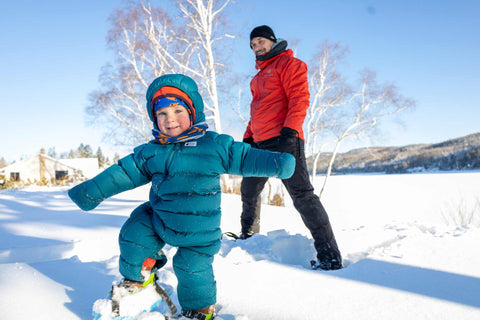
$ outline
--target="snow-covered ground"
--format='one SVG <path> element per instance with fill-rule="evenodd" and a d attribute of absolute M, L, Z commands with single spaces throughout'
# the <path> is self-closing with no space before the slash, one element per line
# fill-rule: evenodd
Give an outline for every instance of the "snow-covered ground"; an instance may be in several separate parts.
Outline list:
<path fill-rule="evenodd" d="M 222 320 L 309 319 L 480 319 L 480 172 L 460 173 L 393 175 L 352 175 L 331 177 L 323 198 L 344 257 L 345 268 L 337 271 L 311 271 L 308 263 L 314 256 L 313 241 L 288 198 L 286 207 L 263 206 L 262 233 L 243 242 L 224 239 L 214 264 L 218 287 L 218 313 Z M 133 208 L 147 199 L 147 188 L 142 188 L 119 195 L 104 202 L 92 212 L 81 212 L 68 198 L 65 188 L 27 187 L 22 189 L 0 191 L 0 319 L 91 319 L 92 306 L 95 300 L 107 297 L 112 281 L 119 280 L 117 236 L 119 229 Z M 237 195 L 223 194 L 223 231 L 239 231 L 240 199 Z M 161 273 L 161 282 L 174 290 L 176 282 L 170 261 Z M 167 257 L 173 257 L 176 248 L 166 247 Z M 467 218 L 473 212 L 474 218 Z"/>

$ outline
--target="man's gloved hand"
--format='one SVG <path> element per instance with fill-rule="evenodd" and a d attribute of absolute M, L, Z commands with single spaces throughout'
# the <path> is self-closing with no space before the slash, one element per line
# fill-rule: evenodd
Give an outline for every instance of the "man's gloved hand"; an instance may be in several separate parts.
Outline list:
<path fill-rule="evenodd" d="M 247 137 L 249 138 L 245 138 L 244 137 L 243 142 L 248 144 L 253 147 L 254 146 L 254 142 L 253 137 Z"/>
<path fill-rule="evenodd" d="M 288 127 L 283 127 L 280 133 L 281 133 L 279 141 L 278 150 L 280 152 L 284 152 L 289 153 L 295 156 L 298 154 L 298 132 Z"/>

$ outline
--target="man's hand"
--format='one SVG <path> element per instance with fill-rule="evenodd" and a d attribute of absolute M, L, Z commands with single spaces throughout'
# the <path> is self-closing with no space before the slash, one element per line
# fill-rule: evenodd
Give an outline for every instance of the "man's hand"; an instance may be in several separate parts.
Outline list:
<path fill-rule="evenodd" d="M 298 133 L 297 131 L 287 127 L 283 127 L 280 133 L 281 133 L 279 141 L 278 150 L 280 152 L 284 152 L 289 153 L 295 156 L 299 155 L 298 154 Z"/>
<path fill-rule="evenodd" d="M 253 147 L 254 146 L 254 142 L 253 137 L 247 137 L 249 138 L 245 138 L 244 137 L 243 142 L 248 144 Z"/>

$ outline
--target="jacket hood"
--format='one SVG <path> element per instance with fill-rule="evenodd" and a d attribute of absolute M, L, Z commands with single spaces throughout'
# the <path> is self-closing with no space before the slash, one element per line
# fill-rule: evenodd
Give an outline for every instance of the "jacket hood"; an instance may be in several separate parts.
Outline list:
<path fill-rule="evenodd" d="M 197 85 L 193 79 L 185 75 L 179 74 L 169 74 L 158 77 L 154 80 L 149 86 L 147 90 L 146 97 L 146 106 L 150 119 L 153 123 L 154 127 L 158 129 L 153 116 L 153 112 L 151 104 L 152 99 L 157 91 L 161 88 L 167 86 L 174 87 L 179 89 L 185 93 L 192 100 L 193 106 L 195 110 L 196 115 L 194 123 L 199 123 L 205 121 L 204 109 L 204 105 L 203 100 L 200 94 L 199 94 Z"/>

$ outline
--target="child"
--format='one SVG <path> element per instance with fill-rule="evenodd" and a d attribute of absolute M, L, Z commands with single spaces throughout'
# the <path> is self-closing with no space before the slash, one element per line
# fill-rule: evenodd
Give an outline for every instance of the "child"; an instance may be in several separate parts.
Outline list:
<path fill-rule="evenodd" d="M 142 267 L 147 260 L 152 268 L 152 259 L 156 260 L 153 271 L 161 267 L 167 262 L 161 250 L 167 244 L 178 248 L 173 260 L 173 268 L 178 280 L 177 294 L 185 317 L 193 319 L 212 319 L 216 300 L 216 286 L 212 265 L 214 256 L 220 249 L 222 232 L 220 228 L 221 208 L 220 174 L 288 178 L 293 174 L 295 163 L 293 155 L 255 149 L 244 143 L 234 141 L 232 137 L 206 130 L 203 100 L 194 81 L 185 75 L 169 74 L 155 79 L 148 88 L 146 95 L 148 112 L 154 127 L 152 132 L 155 139 L 134 149 L 133 153 L 127 156 L 92 179 L 69 190 L 69 197 L 83 210 L 91 210 L 107 198 L 124 191 L 152 182 L 148 201 L 136 208 L 121 229 L 119 237 L 120 251 L 119 266 L 125 285 L 136 284 L 146 281 L 150 275 L 142 271 Z"/>

